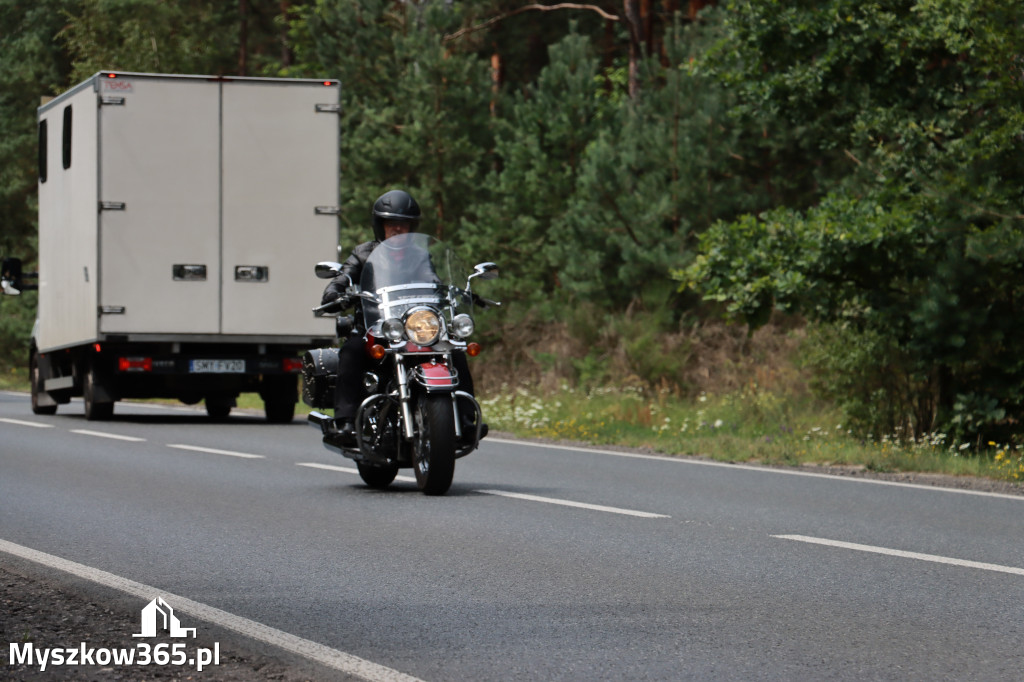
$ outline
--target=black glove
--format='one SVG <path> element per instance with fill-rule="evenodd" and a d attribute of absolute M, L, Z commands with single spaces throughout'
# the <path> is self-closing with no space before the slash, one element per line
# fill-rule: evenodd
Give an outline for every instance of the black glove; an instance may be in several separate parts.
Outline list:
<path fill-rule="evenodd" d="M 342 295 L 332 301 L 325 301 L 321 306 L 321 311 L 325 313 L 332 313 L 339 312 L 351 306 L 351 300 L 348 296 Z"/>

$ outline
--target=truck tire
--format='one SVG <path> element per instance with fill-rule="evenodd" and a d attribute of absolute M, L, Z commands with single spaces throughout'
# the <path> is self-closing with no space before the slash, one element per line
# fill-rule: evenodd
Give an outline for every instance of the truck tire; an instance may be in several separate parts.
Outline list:
<path fill-rule="evenodd" d="M 264 402 L 264 411 L 268 422 L 278 424 L 289 423 L 293 421 L 295 413 L 295 407 L 299 399 L 298 380 L 297 375 L 286 375 L 282 376 L 265 376 L 262 381 L 260 389 L 260 395 Z"/>
<path fill-rule="evenodd" d="M 57 405 L 40 405 L 40 397 L 43 392 L 43 379 L 39 369 L 37 355 L 33 352 L 30 357 L 29 370 L 30 368 L 31 396 L 31 408 L 33 413 L 37 415 L 54 415 L 57 411 Z"/>
<path fill-rule="evenodd" d="M 233 400 L 213 397 L 207 397 L 205 400 L 205 405 L 208 416 L 212 419 L 217 420 L 224 420 L 229 416 L 233 406 Z"/>
<path fill-rule="evenodd" d="M 105 421 L 112 418 L 114 410 L 114 402 L 100 402 L 95 399 L 97 380 L 95 368 L 90 366 L 86 372 L 84 379 L 83 392 L 83 396 L 85 416 L 88 421 Z"/>
<path fill-rule="evenodd" d="M 296 406 L 295 402 L 284 400 L 264 400 L 264 407 L 266 418 L 269 423 L 281 424 L 293 422 Z"/>

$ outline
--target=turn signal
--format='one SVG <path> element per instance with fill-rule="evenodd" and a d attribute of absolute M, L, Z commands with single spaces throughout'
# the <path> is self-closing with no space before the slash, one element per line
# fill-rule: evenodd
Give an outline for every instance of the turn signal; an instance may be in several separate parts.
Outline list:
<path fill-rule="evenodd" d="M 385 348 L 378 344 L 374 344 L 369 350 L 370 356 L 375 360 L 380 360 L 384 358 L 386 354 Z"/>
<path fill-rule="evenodd" d="M 469 356 L 474 357 L 478 356 L 481 351 L 481 347 L 479 343 L 473 342 L 467 345 L 466 351 Z"/>

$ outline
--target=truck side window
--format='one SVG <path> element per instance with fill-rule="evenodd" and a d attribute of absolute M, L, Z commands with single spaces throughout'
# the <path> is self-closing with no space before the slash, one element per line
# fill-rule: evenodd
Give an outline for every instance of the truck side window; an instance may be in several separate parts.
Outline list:
<path fill-rule="evenodd" d="M 71 150 L 72 122 L 72 108 L 70 104 L 64 109 L 63 118 L 63 129 L 62 152 L 63 168 L 68 169 L 71 165 Z"/>
<path fill-rule="evenodd" d="M 45 183 L 47 179 L 47 121 L 44 120 L 39 123 L 38 156 L 38 167 L 39 179 L 41 183 Z"/>

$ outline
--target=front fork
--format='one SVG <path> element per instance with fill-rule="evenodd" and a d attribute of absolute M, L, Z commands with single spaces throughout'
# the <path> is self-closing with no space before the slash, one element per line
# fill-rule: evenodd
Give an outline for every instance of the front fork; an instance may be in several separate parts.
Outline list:
<path fill-rule="evenodd" d="M 403 420 L 404 436 L 407 441 L 412 441 L 415 436 L 410 404 L 410 398 L 411 396 L 408 384 L 408 373 L 401 355 L 396 355 L 395 361 L 400 407 Z"/>

